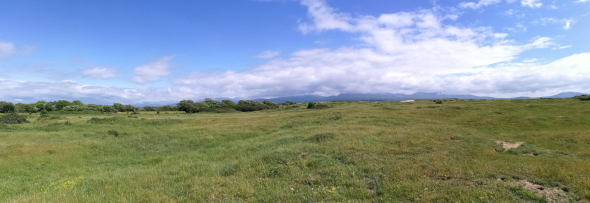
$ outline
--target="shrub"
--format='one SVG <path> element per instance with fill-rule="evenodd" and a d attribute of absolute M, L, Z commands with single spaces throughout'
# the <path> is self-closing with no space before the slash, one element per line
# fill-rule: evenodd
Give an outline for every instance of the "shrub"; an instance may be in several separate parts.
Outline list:
<path fill-rule="evenodd" d="M 109 130 L 107 133 L 107 134 L 112 135 L 116 137 L 120 136 L 119 135 L 119 132 L 115 130 Z"/>
<path fill-rule="evenodd" d="M 230 100 L 222 100 L 222 102 L 220 103 L 222 103 L 224 107 L 233 108 L 235 108 L 236 104 L 232 101 Z"/>
<path fill-rule="evenodd" d="M 245 112 L 252 111 L 257 111 L 267 109 L 271 108 L 270 107 L 262 103 L 257 101 L 245 100 L 240 100 L 236 106 L 236 110 Z"/>
<path fill-rule="evenodd" d="M 297 103 L 289 101 L 286 101 L 280 105 L 283 105 L 288 106 L 292 105 L 297 104 Z"/>
<path fill-rule="evenodd" d="M 443 100 L 439 99 L 435 99 L 437 100 L 432 100 L 437 104 L 442 104 L 443 102 Z"/>
<path fill-rule="evenodd" d="M 583 101 L 586 100 L 590 100 L 590 95 L 578 95 L 580 96 L 576 96 L 572 98 L 578 99 Z"/>
<path fill-rule="evenodd" d="M 278 105 L 273 102 L 269 100 L 264 100 L 263 103 L 264 104 L 272 108 L 276 107 Z"/>
<path fill-rule="evenodd" d="M 0 113 L 10 113 L 15 111 L 15 106 L 11 103 L 10 102 L 0 101 Z"/>
<path fill-rule="evenodd" d="M 15 113 L 11 113 L 11 114 L 6 115 L 1 118 L 2 123 L 11 124 L 18 124 L 27 123 L 26 116 L 22 116 Z"/>
<path fill-rule="evenodd" d="M 307 109 L 308 108 L 309 109 L 325 109 L 331 107 L 328 105 L 323 103 L 317 102 L 318 103 L 314 102 L 310 102 L 309 101 Z"/>

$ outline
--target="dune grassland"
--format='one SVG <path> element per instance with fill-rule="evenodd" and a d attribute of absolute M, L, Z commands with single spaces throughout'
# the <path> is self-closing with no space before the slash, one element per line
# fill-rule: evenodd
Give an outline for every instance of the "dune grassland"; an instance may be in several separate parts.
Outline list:
<path fill-rule="evenodd" d="M 0 124 L 0 202 L 577 202 L 588 202 L 590 198 L 590 101 L 570 99 L 457 100 L 449 99 L 439 104 L 429 100 L 418 100 L 414 102 L 327 102 L 327 109 L 308 109 L 305 103 L 283 108 L 249 112 L 214 113 L 148 112 L 133 114 L 25 114 L 29 123 L 17 124 Z"/>

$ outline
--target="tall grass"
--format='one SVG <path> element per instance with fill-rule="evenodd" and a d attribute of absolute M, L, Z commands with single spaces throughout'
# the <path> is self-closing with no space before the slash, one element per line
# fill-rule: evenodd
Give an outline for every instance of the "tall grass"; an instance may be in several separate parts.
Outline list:
<path fill-rule="evenodd" d="M 305 103 L 290 108 L 249 112 L 184 114 L 177 112 L 132 115 L 63 114 L 37 120 L 38 115 L 28 116 L 29 124 L 0 124 L 0 202 L 325 202 L 503 202 L 527 202 L 544 200 L 515 184 L 513 180 L 524 179 L 551 187 L 556 185 L 566 190 L 573 200 L 590 201 L 590 102 L 573 99 L 532 100 L 450 101 L 439 104 L 424 100 L 411 103 L 387 102 L 329 102 L 329 109 L 308 109 Z M 504 151 L 495 140 L 526 142 L 522 148 Z"/>

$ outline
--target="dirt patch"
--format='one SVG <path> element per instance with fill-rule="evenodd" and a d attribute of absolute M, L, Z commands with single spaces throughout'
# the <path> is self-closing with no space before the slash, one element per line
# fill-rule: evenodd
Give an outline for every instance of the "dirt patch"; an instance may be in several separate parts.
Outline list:
<path fill-rule="evenodd" d="M 406 100 L 404 101 L 399 101 L 402 102 L 414 102 L 416 100 Z"/>
<path fill-rule="evenodd" d="M 557 187 L 544 187 L 544 186 L 532 183 L 526 180 L 520 180 L 516 182 L 516 184 L 534 193 L 538 196 L 540 197 L 544 197 L 548 202 L 553 203 L 564 203 L 569 202 L 570 196 L 563 190 L 567 190 Z"/>
<path fill-rule="evenodd" d="M 502 141 L 496 141 L 497 144 L 501 144 L 504 150 L 505 151 L 509 149 L 516 148 L 517 148 L 524 144 L 524 142 L 517 142 L 513 143 Z"/>
<path fill-rule="evenodd" d="M 298 156 L 298 157 L 305 158 L 306 158 L 307 154 L 306 152 L 301 152 Z"/>

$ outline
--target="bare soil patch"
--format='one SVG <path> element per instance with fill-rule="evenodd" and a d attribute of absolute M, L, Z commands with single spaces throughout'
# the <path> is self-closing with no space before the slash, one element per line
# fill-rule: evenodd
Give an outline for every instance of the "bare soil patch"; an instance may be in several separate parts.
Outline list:
<path fill-rule="evenodd" d="M 538 196 L 540 197 L 544 197 L 548 202 L 553 203 L 564 203 L 569 202 L 570 196 L 563 190 L 566 190 L 558 187 L 544 187 L 544 186 L 532 183 L 526 180 L 520 180 L 516 182 L 516 184 L 534 193 Z"/>
<path fill-rule="evenodd" d="M 414 102 L 416 100 L 406 100 L 404 101 L 399 101 L 402 102 Z"/>
<path fill-rule="evenodd" d="M 502 141 L 496 141 L 497 144 L 501 144 L 503 148 L 505 151 L 509 149 L 516 148 L 517 148 L 524 144 L 524 142 L 517 142 L 513 143 Z"/>

